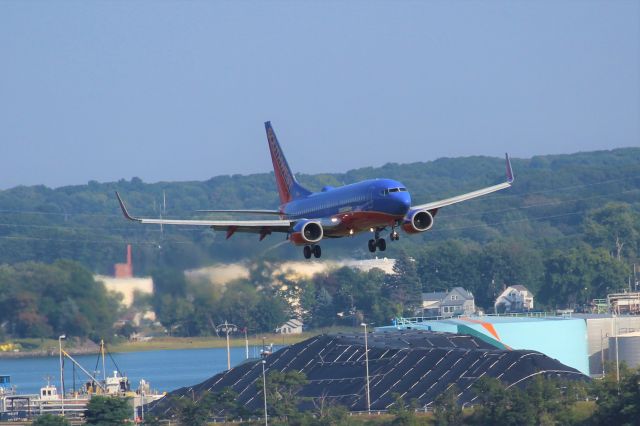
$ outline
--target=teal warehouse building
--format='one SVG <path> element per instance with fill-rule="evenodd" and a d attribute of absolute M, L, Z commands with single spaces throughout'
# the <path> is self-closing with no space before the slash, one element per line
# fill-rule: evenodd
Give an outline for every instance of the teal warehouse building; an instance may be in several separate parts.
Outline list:
<path fill-rule="evenodd" d="M 535 315 L 530 315 L 524 316 L 467 316 L 447 319 L 401 318 L 394 321 L 394 325 L 386 327 L 377 327 L 381 331 L 389 331 L 397 329 L 409 329 L 424 330 L 473 335 L 501 349 L 524 349 L 537 351 L 557 360 L 566 365 L 574 368 L 586 375 L 590 375 L 587 339 L 587 328 L 584 319 L 557 316 Z"/>

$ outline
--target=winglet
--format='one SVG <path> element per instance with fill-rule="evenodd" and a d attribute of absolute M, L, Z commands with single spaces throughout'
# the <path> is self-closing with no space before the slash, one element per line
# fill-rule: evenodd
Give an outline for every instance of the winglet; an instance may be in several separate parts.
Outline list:
<path fill-rule="evenodd" d="M 506 172 L 507 182 L 512 184 L 514 180 L 514 176 L 510 160 L 508 153 L 505 154 L 506 162 Z"/>
<path fill-rule="evenodd" d="M 125 218 L 132 221 L 136 221 L 140 222 L 140 219 L 134 217 L 129 214 L 123 201 L 118 192 L 116 191 L 115 193 L 119 203 L 122 211 Z"/>

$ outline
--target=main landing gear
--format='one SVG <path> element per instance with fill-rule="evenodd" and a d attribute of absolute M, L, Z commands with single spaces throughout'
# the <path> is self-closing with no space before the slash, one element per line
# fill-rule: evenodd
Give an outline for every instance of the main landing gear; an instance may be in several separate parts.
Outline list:
<path fill-rule="evenodd" d="M 368 247 L 369 251 L 373 253 L 377 250 L 384 251 L 386 250 L 386 243 L 385 239 L 380 237 L 380 233 L 382 229 L 377 229 L 374 235 L 375 235 L 374 239 L 370 239 L 368 242 Z M 400 237 L 398 232 L 393 228 L 389 236 L 391 241 L 398 241 Z"/>
<path fill-rule="evenodd" d="M 373 253 L 374 252 L 378 249 L 381 251 L 385 251 L 386 249 L 386 242 L 384 238 L 378 238 L 376 239 L 371 239 L 368 241 L 368 245 L 369 251 Z"/>
<path fill-rule="evenodd" d="M 321 247 L 318 245 L 312 245 L 310 246 L 308 245 L 303 248 L 303 252 L 304 256 L 306 259 L 310 259 L 312 254 L 316 258 L 320 258 L 321 256 Z"/>

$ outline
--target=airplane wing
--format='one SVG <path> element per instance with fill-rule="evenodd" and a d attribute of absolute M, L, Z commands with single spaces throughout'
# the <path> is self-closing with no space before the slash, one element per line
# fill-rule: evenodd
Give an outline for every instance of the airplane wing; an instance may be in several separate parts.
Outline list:
<path fill-rule="evenodd" d="M 291 220 L 205 220 L 164 219 L 142 218 L 131 216 L 118 192 L 116 192 L 116 196 L 126 219 L 145 224 L 174 225 L 199 226 L 209 227 L 215 230 L 227 231 L 227 239 L 236 232 L 244 232 L 257 233 L 261 235 L 261 240 L 265 236 L 274 232 L 289 232 L 293 223 Z"/>
<path fill-rule="evenodd" d="M 268 215 L 283 215 L 283 213 L 277 210 L 212 210 L 204 209 L 202 210 L 196 210 L 196 212 L 211 213 L 238 213 L 247 214 Z"/>
<path fill-rule="evenodd" d="M 424 204 L 415 206 L 412 206 L 412 209 L 421 210 L 435 210 L 440 208 L 485 195 L 510 187 L 514 180 L 514 177 L 510 160 L 508 154 L 505 154 L 506 162 L 506 175 L 507 179 L 506 182 L 496 185 L 484 188 L 478 190 L 453 197 Z"/>

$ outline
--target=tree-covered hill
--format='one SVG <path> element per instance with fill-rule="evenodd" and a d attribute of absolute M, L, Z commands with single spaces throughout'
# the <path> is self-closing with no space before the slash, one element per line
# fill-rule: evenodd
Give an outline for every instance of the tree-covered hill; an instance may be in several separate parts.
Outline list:
<path fill-rule="evenodd" d="M 113 264 L 123 260 L 126 242 L 134 244 L 134 262 L 137 273 L 145 273 L 156 267 L 189 268 L 217 261 L 226 261 L 252 257 L 300 258 L 300 249 L 282 243 L 285 236 L 274 234 L 260 243 L 255 235 L 236 235 L 227 242 L 222 234 L 207 230 L 190 228 L 145 226 L 124 221 L 113 193 L 117 190 L 122 194 L 131 212 L 137 215 L 200 218 L 194 210 L 212 208 L 277 208 L 278 200 L 274 178 L 271 174 L 217 176 L 203 182 L 163 182 L 148 184 L 137 178 L 107 183 L 90 182 L 86 185 L 69 186 L 53 189 L 44 186 L 18 187 L 0 192 L 0 264 L 31 260 L 50 262 L 63 258 L 77 260 L 97 272 L 110 274 Z M 640 213 L 640 148 L 626 148 L 607 151 L 513 159 L 516 181 L 511 189 L 479 199 L 442 209 L 438 214 L 433 230 L 417 236 L 403 236 L 399 243 L 390 244 L 387 252 L 392 258 L 400 245 L 412 254 L 429 245 L 452 239 L 481 246 L 493 241 L 507 239 L 524 241 L 535 249 L 569 249 L 583 240 L 615 252 L 615 239 L 596 226 L 615 226 L 600 223 L 611 215 L 597 211 L 609 203 L 622 203 L 631 215 Z M 314 191 L 326 185 L 341 185 L 368 178 L 385 177 L 400 180 L 408 187 L 415 203 L 431 201 L 499 182 L 504 179 L 504 159 L 489 157 L 445 158 L 426 163 L 398 164 L 390 163 L 378 168 L 364 168 L 338 174 L 298 175 L 299 181 Z M 325 242 L 323 255 L 328 257 L 349 256 L 364 258 L 372 256 L 366 249 L 367 235 Z M 624 251 L 638 256 L 638 241 L 627 241 Z M 593 232 L 587 236 L 587 225 Z M 166 196 L 166 211 L 162 208 Z"/>

